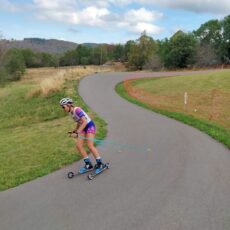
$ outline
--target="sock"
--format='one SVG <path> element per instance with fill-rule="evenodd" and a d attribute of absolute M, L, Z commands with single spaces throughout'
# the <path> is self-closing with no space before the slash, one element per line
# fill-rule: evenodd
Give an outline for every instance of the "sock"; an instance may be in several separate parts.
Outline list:
<path fill-rule="evenodd" d="M 83 159 L 86 164 L 90 164 L 91 163 L 89 157 L 87 157 Z"/>
<path fill-rule="evenodd" d="M 102 163 L 101 157 L 97 157 L 99 158 L 96 158 L 96 162 L 98 163 Z"/>

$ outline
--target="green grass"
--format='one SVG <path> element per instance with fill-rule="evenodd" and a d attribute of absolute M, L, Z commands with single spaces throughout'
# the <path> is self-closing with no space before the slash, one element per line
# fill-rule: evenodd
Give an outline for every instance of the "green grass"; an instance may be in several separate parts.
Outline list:
<path fill-rule="evenodd" d="M 46 96 L 48 97 L 38 96 L 28 97 L 27 95 L 33 86 L 34 85 L 28 84 L 12 83 L 12 84 L 2 89 L 1 88 L 0 96 L 1 116 L 1 120 L 6 121 L 0 123 L 0 129 L 10 128 L 14 128 L 20 126 L 25 126 L 30 125 L 33 123 L 37 123 L 55 119 L 59 118 L 64 116 L 63 112 L 57 106 L 58 99 L 64 96 L 65 92 L 60 92 Z"/>
<path fill-rule="evenodd" d="M 116 86 L 116 92 L 121 96 L 131 102 L 146 109 L 162 114 L 169 117 L 180 121 L 184 123 L 192 126 L 206 133 L 215 139 L 222 143 L 230 149 L 230 130 L 214 122 L 210 121 L 206 119 L 197 118 L 192 115 L 185 114 L 181 112 L 170 111 L 170 110 L 156 108 L 148 104 L 138 100 L 130 96 L 127 92 L 123 83 L 123 81 Z M 131 84 L 137 88 L 141 85 L 141 89 L 147 89 L 145 90 L 153 93 L 160 92 L 164 92 L 164 95 L 168 95 L 168 92 L 173 92 L 178 90 L 181 84 L 176 83 L 172 83 L 175 78 L 172 77 L 168 78 L 163 78 L 161 81 L 161 78 L 149 79 L 134 80 Z M 179 81 L 181 81 L 182 86 L 186 80 L 187 82 L 187 77 L 179 77 Z M 204 90 L 206 84 L 211 85 L 206 82 L 203 82 L 203 86 L 200 81 L 200 86 Z M 223 82 L 223 87 L 227 87 L 227 83 L 229 86 L 229 81 L 224 83 Z M 194 86 L 194 82 L 190 87 L 197 87 L 199 86 Z M 191 76 L 192 80 L 194 80 L 194 76 Z M 155 84 L 151 84 L 152 81 Z M 190 81 L 188 84 L 190 85 Z"/>
<path fill-rule="evenodd" d="M 146 104 L 150 105 L 154 108 L 175 112 L 185 113 L 199 119 L 210 120 L 226 128 L 230 128 L 230 77 L 230 73 L 229 69 L 224 71 L 213 72 L 206 74 L 199 74 L 183 77 L 185 76 L 170 77 L 146 79 L 133 80 L 126 82 L 126 90 L 128 90 L 129 95 Z M 186 91 L 188 95 L 188 101 L 185 111 L 184 102 L 184 94 Z"/>
<path fill-rule="evenodd" d="M 36 96 L 28 97 L 28 93 L 36 86 L 36 82 L 17 82 L 11 83 L 0 89 L 0 108 L 1 112 L 0 117 L 0 171 L 0 191 L 5 190 L 34 179 L 46 175 L 55 170 L 59 169 L 65 165 L 80 159 L 80 155 L 76 152 L 74 140 L 68 137 L 67 132 L 75 127 L 75 125 L 68 115 L 63 112 L 59 105 L 59 101 L 62 97 L 67 96 L 71 97 L 76 101 L 78 106 L 82 107 L 85 111 L 91 114 L 98 128 L 97 139 L 103 139 L 106 134 L 106 123 L 101 119 L 88 108 L 80 97 L 76 92 L 76 88 L 79 82 L 75 80 L 69 80 L 65 82 L 62 90 L 58 92 L 52 93 L 47 96 Z"/>
<path fill-rule="evenodd" d="M 180 93 L 182 88 L 183 89 L 187 89 L 187 91 L 191 91 L 189 90 L 200 92 L 205 89 L 207 91 L 205 92 L 210 91 L 213 89 L 218 89 L 225 90 L 229 91 L 230 83 L 230 71 L 228 70 L 222 70 L 224 71 L 220 71 L 202 74 L 197 74 L 186 76 L 167 77 L 153 78 L 149 78 L 139 79 L 133 82 L 134 85 L 139 88 L 143 88 L 148 92 L 155 94 L 167 94 L 172 93 L 174 94 L 179 92 Z"/>

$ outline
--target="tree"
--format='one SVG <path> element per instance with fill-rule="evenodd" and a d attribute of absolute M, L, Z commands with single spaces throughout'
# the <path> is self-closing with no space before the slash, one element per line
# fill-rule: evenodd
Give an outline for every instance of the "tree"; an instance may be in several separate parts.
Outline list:
<path fill-rule="evenodd" d="M 221 22 L 217 20 L 209 20 L 209 21 L 201 25 L 198 30 L 197 30 L 193 32 L 196 37 L 197 38 L 201 48 L 201 50 L 203 46 L 205 50 L 207 48 L 205 47 L 210 47 L 215 52 L 218 57 L 218 59 L 222 59 L 222 55 L 220 47 L 221 47 L 222 39 L 222 33 Z"/>
<path fill-rule="evenodd" d="M 76 49 L 76 64 L 79 65 L 84 65 L 89 64 L 90 48 L 87 47 L 83 45 L 79 45 Z"/>
<path fill-rule="evenodd" d="M 9 76 L 6 70 L 3 66 L 0 66 L 0 85 L 4 85 L 4 83 L 8 80 Z"/>
<path fill-rule="evenodd" d="M 129 53 L 128 54 L 128 67 L 131 69 L 137 70 L 137 69 L 141 70 L 143 65 L 144 65 L 144 61 L 141 56 L 140 53 L 141 52 L 140 48 L 137 44 L 133 44 L 135 45 L 132 45 Z"/>
<path fill-rule="evenodd" d="M 223 19 L 221 24 L 222 26 L 223 33 L 223 37 L 221 47 L 220 49 L 222 54 L 222 59 L 224 63 L 230 63 L 230 15 L 228 16 Z"/>
<path fill-rule="evenodd" d="M 155 54 L 151 56 L 148 60 L 143 67 L 143 69 L 157 71 L 161 70 L 163 66 L 159 55 L 157 54 Z"/>
<path fill-rule="evenodd" d="M 72 66 L 77 64 L 76 57 L 76 50 L 70 50 L 66 52 L 65 52 L 63 56 L 60 59 L 60 66 Z"/>
<path fill-rule="evenodd" d="M 201 25 L 198 30 L 197 30 L 193 32 L 198 39 L 200 41 L 201 45 L 210 45 L 214 47 L 214 48 L 218 48 L 220 44 L 222 39 L 221 30 L 221 23 L 217 20 L 209 20 L 209 21 Z"/>
<path fill-rule="evenodd" d="M 92 48 L 90 57 L 90 61 L 91 63 L 96 65 L 100 65 L 104 64 L 107 60 L 107 50 L 105 45 L 99 45 L 101 46 L 94 47 Z"/>
<path fill-rule="evenodd" d="M 146 32 L 143 32 L 140 37 L 141 38 L 137 39 L 135 43 L 130 45 L 130 50 L 128 54 L 128 66 L 132 69 L 137 69 L 141 70 L 145 64 L 146 63 L 147 63 L 149 59 L 156 51 L 156 44 L 154 40 L 150 37 L 146 35 Z"/>
<path fill-rule="evenodd" d="M 220 60 L 217 54 L 216 53 L 214 48 L 210 45 L 209 44 L 203 45 L 201 47 L 200 43 L 199 45 L 197 45 L 196 49 L 195 62 L 195 66 L 202 67 L 206 67 L 214 65 L 220 64 Z"/>
<path fill-rule="evenodd" d="M 215 52 L 218 57 L 219 60 L 223 63 L 230 63 L 230 15 L 226 17 L 222 20 L 210 20 L 207 22 L 201 25 L 199 29 L 193 32 L 198 39 L 200 43 L 201 47 L 204 46 L 208 46 L 212 48 Z"/>
<path fill-rule="evenodd" d="M 4 46 L 2 42 L 2 37 L 3 37 L 1 33 L 0 34 L 0 85 L 2 85 L 6 82 L 9 77 L 9 76 L 4 65 L 4 57 L 5 51 Z"/>
<path fill-rule="evenodd" d="M 38 63 L 37 56 L 31 49 L 22 49 L 21 51 L 24 58 L 25 63 L 26 67 L 30 68 L 33 67 L 39 67 Z"/>
<path fill-rule="evenodd" d="M 131 50 L 131 48 L 134 44 L 135 46 L 135 41 L 131 40 L 130 40 L 126 42 L 124 49 L 124 57 L 125 61 L 128 61 L 128 56 Z"/>
<path fill-rule="evenodd" d="M 5 51 L 4 49 L 4 45 L 2 43 L 2 39 L 3 37 L 1 33 L 0 34 L 0 59 L 2 57 Z"/>
<path fill-rule="evenodd" d="M 9 80 L 19 80 L 21 76 L 25 73 L 26 66 L 25 65 L 25 61 L 21 51 L 18 49 L 14 49 L 16 48 L 8 50 L 4 57 L 4 63 L 6 70 L 9 74 L 10 75 Z"/>
<path fill-rule="evenodd" d="M 169 52 L 167 58 L 167 67 L 176 68 L 185 68 L 191 65 L 195 62 L 195 54 L 196 40 L 193 34 L 187 34 L 181 31 L 178 31 L 171 37 L 168 44 L 167 43 L 167 48 Z"/>
<path fill-rule="evenodd" d="M 170 48 L 169 39 L 165 38 L 165 39 L 157 41 L 157 47 L 158 45 L 157 53 L 159 56 L 163 67 L 167 67 L 170 66 Z"/>
<path fill-rule="evenodd" d="M 113 57 L 115 60 L 116 61 L 124 61 L 125 57 L 125 50 L 123 45 L 119 44 L 117 45 L 115 45 L 113 51 Z"/>
<path fill-rule="evenodd" d="M 55 66 L 55 61 L 53 55 L 52 55 L 48 53 L 42 52 L 41 54 L 40 52 L 41 63 L 41 67 L 50 67 Z"/>

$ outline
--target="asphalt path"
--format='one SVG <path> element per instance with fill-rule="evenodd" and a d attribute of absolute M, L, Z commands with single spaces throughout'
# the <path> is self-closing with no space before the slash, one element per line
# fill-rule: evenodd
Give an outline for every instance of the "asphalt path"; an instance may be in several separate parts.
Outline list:
<path fill-rule="evenodd" d="M 108 230 L 208 230 L 230 230 L 230 151 L 222 145 L 200 131 L 176 121 L 141 108 L 126 101 L 114 92 L 114 88 L 117 83 L 125 79 L 140 77 L 179 75 L 190 74 L 190 72 L 180 73 L 164 73 L 114 73 L 98 74 L 84 78 L 80 84 L 80 94 L 88 105 L 108 123 L 108 134 L 106 139 L 99 148 L 104 160 L 111 162 L 111 168 L 92 181 L 87 181 L 85 174 L 70 180 L 66 178 L 66 172 L 79 168 L 82 162 L 77 162 L 49 175 L 0 193 L 0 230 L 89 230 L 93 229 Z"/>

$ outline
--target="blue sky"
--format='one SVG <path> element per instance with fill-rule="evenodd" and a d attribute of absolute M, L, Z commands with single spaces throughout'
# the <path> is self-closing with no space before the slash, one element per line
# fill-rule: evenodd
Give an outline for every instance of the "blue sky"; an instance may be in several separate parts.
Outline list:
<path fill-rule="evenodd" d="M 149 0 L 53 0 L 0 0 L 0 33 L 2 38 L 22 40 L 27 37 L 36 37 L 48 39 L 54 38 L 79 43 L 91 42 L 100 43 L 124 43 L 128 41 L 137 39 L 144 30 L 155 39 L 161 39 L 172 36 L 179 28 L 187 33 L 199 28 L 200 25 L 211 19 L 221 19 L 230 14 L 230 0 L 224 0 Z"/>

